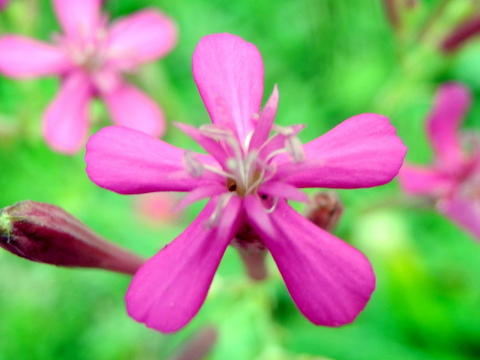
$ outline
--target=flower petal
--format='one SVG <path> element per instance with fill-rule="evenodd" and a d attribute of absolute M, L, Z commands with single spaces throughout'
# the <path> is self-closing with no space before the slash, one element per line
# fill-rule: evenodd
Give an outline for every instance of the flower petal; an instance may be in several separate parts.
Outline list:
<path fill-rule="evenodd" d="M 224 184 L 217 183 L 213 183 L 213 184 L 196 188 L 188 192 L 188 194 L 182 198 L 182 200 L 175 206 L 174 211 L 178 211 L 182 210 L 189 205 L 195 202 L 203 199 L 210 198 L 216 195 L 219 195 L 228 191 Z"/>
<path fill-rule="evenodd" d="M 394 128 L 386 117 L 376 114 L 360 114 L 345 120 L 327 133 L 304 145 L 305 160 L 299 163 L 291 164 L 284 164 L 290 162 L 288 155 L 282 154 L 275 158 L 279 167 L 275 178 L 282 178 L 286 182 L 298 187 L 356 188 L 378 186 L 389 182 L 396 176 L 403 162 L 406 152 L 406 148 L 396 134 Z"/>
<path fill-rule="evenodd" d="M 460 84 L 456 83 L 448 83 L 440 87 L 436 95 L 435 102 L 427 121 L 427 133 L 439 160 L 447 165 L 459 163 L 463 157 L 461 148 L 459 143 L 458 132 L 459 125 L 463 120 L 470 106 L 471 100 L 471 95 L 467 88 Z"/>
<path fill-rule="evenodd" d="M 92 87 L 87 77 L 81 73 L 77 72 L 69 75 L 64 81 L 59 92 L 44 114 L 43 125 L 43 130 L 44 136 L 48 144 L 54 149 L 60 152 L 67 153 L 77 153 L 83 145 L 88 132 L 89 124 L 88 104 L 92 96 Z"/>
<path fill-rule="evenodd" d="M 53 5 L 58 19 L 67 36 L 68 36 L 76 40 L 92 40 L 96 36 L 100 26 L 100 15 L 102 0 L 53 0 Z"/>
<path fill-rule="evenodd" d="M 183 158 L 185 151 L 139 131 L 119 126 L 104 127 L 89 139 L 85 158 L 87 165 L 86 171 L 93 182 L 102 187 L 123 194 L 136 194 L 160 191 L 189 191 L 197 187 L 210 184 L 214 181 L 219 181 L 214 177 L 209 177 L 207 173 L 200 179 L 193 178 L 185 169 Z M 214 161 L 211 157 L 201 154 L 194 155 L 204 163 L 210 163 Z"/>
<path fill-rule="evenodd" d="M 110 91 L 102 93 L 102 97 L 106 103 L 115 124 L 141 131 L 149 135 L 156 137 L 163 135 L 166 125 L 163 113 L 154 101 L 145 94 L 135 87 L 124 82 Z"/>
<path fill-rule="evenodd" d="M 296 187 L 287 183 L 276 181 L 269 181 L 262 184 L 258 189 L 258 193 L 262 195 L 268 195 L 274 197 L 278 197 L 281 193 L 281 197 L 290 200 L 308 203 L 309 199 L 307 195 Z"/>
<path fill-rule="evenodd" d="M 148 261 L 135 275 L 126 294 L 127 311 L 134 319 L 162 332 L 175 332 L 185 326 L 197 313 L 205 300 L 208 290 L 225 250 L 238 228 L 239 214 L 241 207 L 241 200 L 237 197 L 232 197 L 224 210 L 221 221 L 218 227 L 207 229 L 204 224 L 212 214 L 216 207 L 215 200 L 211 200 L 199 215 L 183 233 Z"/>
<path fill-rule="evenodd" d="M 275 119 L 278 107 L 279 95 L 277 86 L 275 85 L 272 93 L 269 99 L 264 107 L 261 112 L 257 123 L 251 139 L 249 145 L 249 150 L 253 149 L 257 149 L 261 147 L 267 140 L 270 134 L 274 120 Z"/>
<path fill-rule="evenodd" d="M 437 196 L 442 194 L 451 189 L 455 186 L 454 179 L 441 172 L 438 171 L 433 168 L 428 168 L 413 166 L 409 164 L 405 164 L 399 171 L 398 179 L 404 191 L 414 195 L 422 195 Z"/>
<path fill-rule="evenodd" d="M 201 96 L 213 123 L 217 125 L 222 125 L 236 131 L 241 143 L 246 139 L 248 134 L 254 128 L 253 117 L 259 112 L 263 94 L 263 61 L 257 48 L 252 44 L 245 41 L 239 37 L 229 34 L 213 34 L 202 38 L 195 50 L 193 57 L 193 75 Z"/>
<path fill-rule="evenodd" d="M 475 199 L 453 198 L 453 199 L 440 202 L 437 207 L 439 211 L 473 236 L 480 241 L 480 208 L 478 203 Z"/>
<path fill-rule="evenodd" d="M 247 216 L 255 230 L 259 233 L 273 257 L 283 277 L 289 291 L 299 310 L 312 322 L 317 325 L 332 326 L 339 326 L 352 322 L 364 308 L 370 297 L 375 287 L 375 277 L 371 266 L 368 260 L 360 251 L 316 226 L 294 211 L 285 201 L 280 200 L 270 217 L 276 230 L 276 236 L 269 236 L 258 219 L 247 212 Z"/>
<path fill-rule="evenodd" d="M 206 136 L 198 129 L 190 125 L 181 123 L 174 123 L 175 126 L 181 130 L 187 135 L 200 145 L 210 154 L 215 158 L 222 167 L 226 167 L 226 163 L 228 159 L 228 155 L 225 150 L 219 142 L 212 139 Z"/>
<path fill-rule="evenodd" d="M 65 53 L 59 49 L 48 44 L 24 37 L 11 35 L 6 35 L 0 38 L 0 72 L 8 76 L 22 78 L 59 74 L 72 66 L 71 62 Z"/>
<path fill-rule="evenodd" d="M 126 61 L 129 66 L 135 66 L 142 62 L 152 61 L 169 53 L 177 43 L 177 31 L 175 22 L 164 14 L 156 10 L 149 9 L 140 11 L 118 20 L 113 23 L 108 35 L 108 54 L 115 60 L 122 62 Z"/>

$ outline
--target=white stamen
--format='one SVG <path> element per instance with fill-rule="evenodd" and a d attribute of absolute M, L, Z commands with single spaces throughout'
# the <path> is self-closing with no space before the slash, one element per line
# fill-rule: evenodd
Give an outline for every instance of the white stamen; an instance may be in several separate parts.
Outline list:
<path fill-rule="evenodd" d="M 228 192 L 230 193 L 225 193 L 219 196 L 219 197 L 214 210 L 210 216 L 209 219 L 204 222 L 204 226 L 208 229 L 211 229 L 217 226 L 218 226 L 221 216 L 220 216 L 226 206 L 234 194 L 233 192 Z"/>
<path fill-rule="evenodd" d="M 271 159 L 277 155 L 288 151 L 287 150 L 286 148 L 280 148 L 282 149 L 278 149 L 270 153 L 269 154 L 265 159 L 266 162 L 268 163 Z"/>
<path fill-rule="evenodd" d="M 216 125 L 210 124 L 206 125 L 203 125 L 199 127 L 200 132 L 206 136 L 216 140 L 224 139 L 233 137 L 233 134 L 231 130 L 224 128 L 222 128 Z"/>
<path fill-rule="evenodd" d="M 286 151 L 289 153 L 293 161 L 293 162 L 297 163 L 301 162 L 305 159 L 304 148 L 303 150 L 303 145 L 297 136 L 293 135 L 289 136 L 288 136 L 285 142 Z"/>
<path fill-rule="evenodd" d="M 220 169 L 213 167 L 209 165 L 203 165 L 204 169 L 216 174 L 217 174 L 223 177 L 228 178 L 235 180 L 235 176 Z"/>
<path fill-rule="evenodd" d="M 271 213 L 274 211 L 278 203 L 278 197 L 274 197 L 273 199 L 273 203 L 271 207 L 267 209 L 265 209 L 266 212 L 270 214 Z"/>
<path fill-rule="evenodd" d="M 275 123 L 272 127 L 272 129 L 276 132 L 281 135 L 287 136 L 296 135 L 296 133 L 294 127 L 290 126 L 284 127 L 286 126 L 275 125 Z"/>
<path fill-rule="evenodd" d="M 205 167 L 197 158 L 193 152 L 189 150 L 185 150 L 183 158 L 186 169 L 194 178 L 198 178 L 204 173 Z"/>
<path fill-rule="evenodd" d="M 249 132 L 246 137 L 245 142 L 245 149 L 248 149 L 251 139 L 253 135 L 253 130 Z"/>

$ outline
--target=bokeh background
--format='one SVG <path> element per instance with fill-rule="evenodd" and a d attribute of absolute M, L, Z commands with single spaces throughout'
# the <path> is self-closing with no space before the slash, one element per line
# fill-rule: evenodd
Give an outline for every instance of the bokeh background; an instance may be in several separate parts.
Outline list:
<path fill-rule="evenodd" d="M 235 249 L 228 249 L 202 311 L 185 329 L 174 335 L 162 335 L 131 320 L 125 313 L 123 297 L 130 280 L 129 276 L 98 270 L 68 269 L 30 262 L 0 250 L 0 360 L 75 359 L 115 360 L 166 359 L 179 352 L 191 336 L 207 325 L 215 327 L 219 336 L 206 359 L 222 360 L 277 359 L 397 360 L 463 360 L 480 358 L 480 243 L 425 205 L 402 194 L 396 180 L 386 186 L 370 189 L 338 191 L 346 210 L 334 234 L 363 251 L 374 265 L 378 285 L 368 305 L 354 323 L 340 328 L 315 327 L 297 311 L 271 258 L 269 262 L 270 279 L 259 284 L 247 279 Z M 191 54 L 202 35 L 228 31 L 256 44 L 264 57 L 266 97 L 276 83 L 280 93 L 278 124 L 308 124 L 299 137 L 305 142 L 315 138 L 350 116 L 364 112 L 377 112 L 389 117 L 408 148 L 408 161 L 427 165 L 433 155 L 425 138 L 424 123 L 438 86 L 445 81 L 462 81 L 474 94 L 474 102 L 463 127 L 480 132 L 480 37 L 474 37 L 454 51 L 446 54 L 439 44 L 460 24 L 480 12 L 478 1 L 444 0 L 395 1 L 402 9 L 394 18 L 386 12 L 385 2 L 378 0 L 248 0 L 236 1 L 212 0 L 107 0 L 104 5 L 112 20 L 146 7 L 155 7 L 170 15 L 179 25 L 179 45 L 164 59 L 141 68 L 131 79 L 160 103 L 169 119 L 198 126 L 209 121 L 191 75 Z M 203 204 L 196 204 L 176 216 L 164 211 L 177 197 L 121 196 L 91 184 L 85 173 L 84 151 L 74 156 L 59 155 L 48 148 L 41 137 L 40 116 L 58 88 L 57 78 L 19 81 L 0 76 L 0 208 L 28 199 L 50 203 L 63 207 L 104 237 L 148 258 L 177 236 L 196 215 Z M 48 41 L 59 29 L 49 0 L 13 0 L 0 15 L 0 33 L 14 32 Z M 196 144 L 171 125 L 164 139 L 178 146 L 197 149 Z M 93 132 L 110 123 L 103 105 L 95 103 Z"/>

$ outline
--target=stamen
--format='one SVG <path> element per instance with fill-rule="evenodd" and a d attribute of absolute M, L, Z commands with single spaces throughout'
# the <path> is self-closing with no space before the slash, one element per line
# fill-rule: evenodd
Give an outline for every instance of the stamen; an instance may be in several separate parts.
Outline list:
<path fill-rule="evenodd" d="M 265 159 L 266 162 L 268 163 L 271 159 L 277 155 L 289 151 L 285 148 L 280 148 L 282 149 L 278 149 L 270 153 Z"/>
<path fill-rule="evenodd" d="M 286 151 L 289 153 L 294 163 L 298 163 L 304 161 L 305 157 L 305 154 L 303 149 L 303 145 L 297 136 L 293 135 L 289 136 L 288 136 L 285 142 Z"/>
<path fill-rule="evenodd" d="M 230 138 L 234 136 L 231 130 L 224 128 L 220 127 L 217 125 L 209 124 L 205 124 L 207 125 L 202 125 L 199 127 L 199 131 L 206 136 L 211 138 L 215 140 L 225 139 Z"/>
<path fill-rule="evenodd" d="M 215 206 L 215 208 L 210 217 L 204 222 L 204 226 L 208 229 L 211 229 L 217 226 L 218 226 L 221 216 L 220 216 L 226 206 L 234 194 L 234 192 L 228 192 L 230 193 L 225 193 L 219 196 L 218 200 Z"/>
<path fill-rule="evenodd" d="M 267 209 L 264 210 L 269 214 L 272 213 L 275 209 L 278 203 L 278 197 L 274 197 L 273 199 L 273 203 L 271 207 Z"/>
<path fill-rule="evenodd" d="M 209 165 L 203 165 L 203 168 L 211 172 L 219 175 L 226 178 L 235 179 L 234 175 L 231 174 L 220 169 L 213 167 Z"/>
<path fill-rule="evenodd" d="M 272 130 L 281 135 L 287 136 L 296 135 L 296 134 L 295 130 L 293 126 L 282 126 L 274 124 L 272 127 Z"/>
<path fill-rule="evenodd" d="M 252 138 L 254 130 L 253 132 L 253 130 L 249 132 L 246 137 L 245 142 L 245 149 L 248 149 L 249 147 L 250 142 Z M 257 116 L 258 118 L 258 115 Z M 255 119 L 255 116 L 254 117 Z"/>
<path fill-rule="evenodd" d="M 247 191 L 247 193 L 249 193 L 249 189 L 251 189 L 251 185 L 249 184 L 250 180 L 252 180 L 257 169 L 256 165 L 258 156 L 258 152 L 256 151 L 250 151 L 247 155 L 247 157 L 244 164 L 245 178 L 245 187 Z"/>
<path fill-rule="evenodd" d="M 183 158 L 186 169 L 194 178 L 198 178 L 204 173 L 205 167 L 197 158 L 193 152 L 189 150 L 185 150 Z"/>

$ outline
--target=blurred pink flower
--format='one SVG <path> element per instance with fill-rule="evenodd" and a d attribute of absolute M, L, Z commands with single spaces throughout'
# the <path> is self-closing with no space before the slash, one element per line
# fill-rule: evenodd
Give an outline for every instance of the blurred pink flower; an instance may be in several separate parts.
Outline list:
<path fill-rule="evenodd" d="M 369 261 L 356 249 L 313 224 L 288 205 L 287 200 L 308 201 L 307 195 L 297 188 L 322 187 L 353 188 L 378 186 L 390 182 L 402 164 L 406 150 L 387 118 L 376 114 L 357 115 L 345 121 L 326 134 L 304 145 L 297 136 L 303 125 L 283 127 L 272 124 L 277 113 L 278 93 L 276 88 L 260 113 L 263 90 L 263 62 L 257 47 L 236 36 L 228 34 L 215 34 L 202 38 L 193 55 L 193 75 L 212 122 L 197 129 L 184 124 L 177 125 L 202 146 L 210 155 L 186 151 L 137 131 L 121 127 L 106 127 L 91 137 L 87 145 L 86 163 L 88 176 L 100 186 L 122 194 L 134 194 L 159 191 L 184 191 L 189 192 L 179 205 L 181 207 L 204 198 L 211 198 L 199 215 L 183 233 L 146 263 L 136 274 L 126 296 L 127 310 L 133 318 L 163 332 L 174 332 L 185 326 L 199 310 L 204 301 L 214 275 L 225 250 L 232 240 L 249 241 L 253 234 L 262 241 L 271 253 L 299 310 L 316 325 L 338 326 L 351 322 L 366 305 L 375 286 L 375 278 Z"/>
<path fill-rule="evenodd" d="M 134 209 L 135 213 L 140 219 L 149 225 L 162 227 L 169 223 L 173 223 L 177 222 L 182 218 L 182 214 L 173 210 L 178 200 L 172 193 L 164 192 L 161 193 L 151 193 L 139 195 L 134 202 Z"/>
<path fill-rule="evenodd" d="M 4 10 L 7 5 L 9 4 L 10 0 L 0 0 L 0 11 Z"/>
<path fill-rule="evenodd" d="M 106 104 L 115 123 L 142 131 L 157 137 L 163 133 L 165 124 L 163 114 L 156 104 L 140 90 L 124 81 L 120 74 L 133 71 L 139 64 L 157 59 L 169 53 L 176 42 L 176 27 L 171 19 L 154 9 L 143 10 L 108 25 L 106 16 L 101 14 L 101 0 L 53 0 L 54 9 L 65 34 L 56 36 L 53 45 L 14 35 L 5 35 L 0 38 L 0 72 L 7 76 L 18 78 L 27 78 L 54 75 L 60 76 L 62 81 L 60 90 L 44 114 L 43 125 L 44 136 L 51 147 L 60 152 L 75 153 L 82 147 L 88 131 L 88 104 L 93 97 L 100 97 Z"/>
<path fill-rule="evenodd" d="M 471 99 L 470 93 L 463 85 L 456 83 L 447 83 L 439 88 L 433 108 L 427 120 L 427 134 L 435 154 L 435 158 L 432 166 L 424 167 L 405 164 L 400 171 L 399 180 L 405 192 L 414 195 L 425 196 L 435 201 L 437 210 L 446 216 L 480 240 L 480 137 L 476 134 L 470 134 L 462 139 L 459 135 L 459 125 L 463 120 L 470 105 Z"/>

